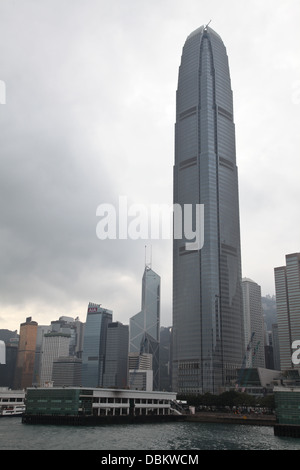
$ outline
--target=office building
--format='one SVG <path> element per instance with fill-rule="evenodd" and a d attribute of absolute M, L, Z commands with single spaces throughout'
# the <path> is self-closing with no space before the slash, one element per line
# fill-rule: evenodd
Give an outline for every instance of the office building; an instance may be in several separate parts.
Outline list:
<path fill-rule="evenodd" d="M 102 308 L 100 304 L 89 303 L 87 311 L 86 323 L 85 327 L 82 360 L 82 385 L 86 387 L 94 387 L 103 386 L 103 376 L 105 372 L 105 357 L 106 351 L 107 329 L 108 324 L 112 322 L 112 311 Z"/>
<path fill-rule="evenodd" d="M 63 333 L 52 332 L 44 334 L 42 348 L 42 354 L 40 376 L 40 385 L 44 386 L 47 384 L 52 384 L 53 380 L 52 379 L 53 364 L 55 360 L 60 357 L 69 355 L 70 335 Z"/>
<path fill-rule="evenodd" d="M 82 322 L 80 322 L 79 318 L 74 319 L 74 318 L 66 316 L 60 316 L 59 319 L 51 322 L 51 331 L 69 334 L 70 336 L 70 347 L 69 356 L 75 356 L 81 358 L 82 356 L 83 344 L 84 326 Z"/>
<path fill-rule="evenodd" d="M 131 352 L 129 355 L 129 388 L 133 390 L 138 390 L 153 391 L 153 366 L 152 362 L 153 358 L 152 354 L 145 353 Z"/>
<path fill-rule="evenodd" d="M 238 187 L 238 173 L 236 164 L 235 131 L 232 90 L 226 49 L 219 35 L 208 26 L 202 26 L 189 35 L 183 48 L 179 71 L 176 104 L 174 184 L 174 207 L 180 206 L 183 213 L 185 204 L 193 208 L 193 228 L 197 227 L 196 204 L 204 205 L 204 244 L 194 248 L 186 245 L 192 241 L 183 229 L 181 239 L 174 229 L 173 254 L 173 369 L 172 374 L 173 390 L 181 393 L 200 394 L 207 392 L 218 393 L 234 380 L 243 359 L 244 349 L 239 208 Z"/>
<path fill-rule="evenodd" d="M 300 367 L 298 364 L 293 364 L 292 357 L 294 351 L 292 347 L 293 341 L 300 341 L 300 253 L 295 253 L 286 255 L 286 265 L 274 269 L 275 278 L 276 300 L 277 314 L 278 334 L 280 357 L 280 364 L 281 370 L 286 370 Z"/>
<path fill-rule="evenodd" d="M 64 357 L 62 356 L 53 361 L 52 378 L 52 382 L 54 387 L 59 387 L 66 386 L 70 387 L 77 386 L 81 386 L 82 381 L 81 378 L 82 361 L 78 358 L 73 356 L 68 356 Z"/>
<path fill-rule="evenodd" d="M 0 340 L 0 365 L 6 365 L 6 349 L 4 341 Z"/>
<path fill-rule="evenodd" d="M 107 324 L 107 335 L 105 359 L 105 371 L 103 377 L 103 386 L 107 388 L 126 388 L 128 385 L 128 361 L 129 339 L 129 326 L 118 322 L 112 322 Z"/>
<path fill-rule="evenodd" d="M 273 353 L 274 369 L 277 370 L 281 370 L 280 361 L 280 349 L 279 344 L 278 329 L 278 325 L 277 323 L 272 325 L 272 341 Z"/>
<path fill-rule="evenodd" d="M 132 317 L 131 316 L 129 324 L 130 332 L 130 340 L 129 351 L 132 352 L 152 354 L 153 376 L 153 390 L 159 390 L 159 351 L 160 329 L 160 276 L 153 271 L 149 265 L 146 264 L 142 280 L 142 298 L 141 311 Z"/>
<path fill-rule="evenodd" d="M 15 371 L 14 388 L 20 390 L 25 389 L 32 386 L 34 374 L 35 354 L 37 331 L 38 326 L 37 322 L 33 321 L 31 317 L 28 317 L 25 322 L 20 325 L 20 334 L 18 348 L 17 359 Z"/>
<path fill-rule="evenodd" d="M 254 332 L 253 343 L 253 351 L 255 351 L 255 356 L 251 355 L 247 358 L 246 367 L 259 367 L 266 368 L 265 358 L 264 322 L 262 310 L 261 293 L 261 287 L 255 282 L 248 278 L 243 278 L 242 281 L 243 301 L 244 313 L 244 323 L 245 345 L 246 349 Z"/>

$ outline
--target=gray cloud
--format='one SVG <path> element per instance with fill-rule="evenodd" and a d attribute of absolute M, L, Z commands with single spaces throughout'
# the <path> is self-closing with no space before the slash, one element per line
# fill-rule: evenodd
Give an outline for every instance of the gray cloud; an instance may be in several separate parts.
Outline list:
<path fill-rule="evenodd" d="M 125 322 L 140 309 L 141 281 L 144 264 L 144 245 L 152 243 L 153 267 L 162 277 L 162 324 L 171 324 L 171 241 L 99 241 L 96 236 L 96 207 L 103 202 L 117 204 L 119 195 L 126 195 L 129 201 L 147 204 L 172 202 L 172 173 L 174 145 L 175 96 L 182 45 L 189 33 L 212 18 L 212 26 L 223 38 L 228 51 L 234 98 L 240 189 L 240 201 L 243 259 L 243 274 L 259 283 L 264 293 L 274 293 L 273 267 L 283 263 L 286 252 L 299 251 L 299 224 L 296 219 L 299 197 L 298 126 L 300 109 L 295 88 L 300 78 L 298 51 L 299 37 L 299 0 L 256 1 L 244 2 L 214 0 L 208 5 L 197 0 L 179 1 L 90 1 L 86 3 L 75 0 L 8 0 L 0 2 L 0 79 L 6 82 L 7 103 L 0 106 L 0 242 L 0 304 L 1 327 L 15 329 L 30 314 L 40 323 L 48 323 L 59 315 L 79 315 L 84 322 L 88 301 L 98 302 L 115 311 L 115 319 Z"/>

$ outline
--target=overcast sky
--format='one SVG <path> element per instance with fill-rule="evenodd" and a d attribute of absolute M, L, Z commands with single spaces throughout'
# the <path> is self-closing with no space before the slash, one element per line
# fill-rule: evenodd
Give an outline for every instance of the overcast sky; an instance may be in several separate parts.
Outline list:
<path fill-rule="evenodd" d="M 222 37 L 228 52 L 234 100 L 239 186 L 243 277 L 249 277 L 261 285 L 263 295 L 275 294 L 274 267 L 285 264 L 285 254 L 300 251 L 300 224 L 299 211 L 300 191 L 299 124 L 300 102 L 300 1 L 295 0 L 111 0 L 0 0 L 0 79 L 6 84 L 6 104 L 0 105 L 0 327 L 16 330 L 28 315 L 40 324 L 47 324 L 63 315 L 78 317 L 85 322 L 88 302 L 100 303 L 114 312 L 113 319 L 125 323 L 140 310 L 142 277 L 145 259 L 145 245 L 152 246 L 152 267 L 161 277 L 162 298 L 161 321 L 162 326 L 171 326 L 172 276 L 171 240 L 99 240 L 96 235 L 96 208 L 103 203 L 118 205 L 119 195 L 127 196 L 129 204 L 140 203 L 148 207 L 156 203 L 172 204 L 174 145 L 175 98 L 182 48 L 188 35 L 200 26 L 212 20 L 211 27 Z"/>

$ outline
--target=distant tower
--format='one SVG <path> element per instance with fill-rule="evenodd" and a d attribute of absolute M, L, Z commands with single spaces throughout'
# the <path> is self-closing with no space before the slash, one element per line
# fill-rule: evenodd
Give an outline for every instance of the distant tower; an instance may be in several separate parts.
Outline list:
<path fill-rule="evenodd" d="M 277 267 L 274 269 L 275 275 L 276 301 L 277 314 L 278 334 L 280 357 L 280 364 L 281 370 L 296 368 L 300 369 L 300 365 L 296 365 L 292 363 L 292 355 L 294 351 L 292 348 L 292 342 L 300 340 L 300 253 L 286 254 L 286 266 Z"/>
<path fill-rule="evenodd" d="M 119 322 L 112 322 L 107 325 L 106 355 L 105 358 L 105 372 L 103 378 L 103 386 L 107 388 L 118 388 L 120 389 L 128 387 L 128 360 L 129 338 L 129 327 Z"/>
<path fill-rule="evenodd" d="M 129 351 L 134 352 L 152 354 L 153 378 L 153 390 L 159 390 L 159 350 L 160 328 L 160 276 L 153 271 L 149 264 L 146 264 L 142 280 L 142 300 L 141 311 L 132 317 L 131 316 L 129 325 L 130 335 Z"/>
<path fill-rule="evenodd" d="M 244 314 L 245 336 L 245 347 L 247 346 L 253 333 L 255 333 L 254 340 L 254 344 L 257 348 L 255 356 L 255 362 L 252 366 L 265 368 L 265 355 L 264 348 L 265 344 L 264 337 L 264 325 L 262 309 L 261 294 L 261 287 L 249 278 L 243 278 L 242 283 L 243 294 Z M 251 367 L 252 363 L 249 362 L 245 367 Z"/>
<path fill-rule="evenodd" d="M 42 351 L 40 379 L 40 385 L 43 386 L 48 383 L 52 383 L 53 362 L 62 356 L 69 356 L 70 335 L 62 333 L 51 332 L 44 335 L 42 346 Z"/>
<path fill-rule="evenodd" d="M 34 374 L 35 355 L 36 343 L 37 332 L 38 324 L 33 321 L 31 317 L 27 317 L 26 322 L 20 325 L 20 334 L 15 374 L 14 387 L 16 389 L 25 389 L 32 386 Z"/>
<path fill-rule="evenodd" d="M 87 313 L 84 337 L 84 341 L 82 359 L 82 385 L 86 387 L 94 387 L 103 386 L 103 375 L 105 371 L 105 359 L 107 335 L 107 325 L 112 322 L 112 311 L 102 308 L 100 304 L 89 303 Z"/>
<path fill-rule="evenodd" d="M 4 341 L 1 341 L 0 339 L 0 365 L 5 365 L 6 363 L 6 349 Z"/>
<path fill-rule="evenodd" d="M 243 361 L 243 321 L 238 184 L 238 173 L 236 164 L 235 131 L 231 83 L 226 49 L 219 35 L 208 26 L 202 26 L 189 35 L 184 45 L 179 72 L 176 105 L 174 184 L 174 205 L 204 205 L 204 244 L 201 250 L 186 250 L 187 239 L 174 239 L 173 246 L 173 369 L 172 373 L 173 391 L 189 394 L 218 393 L 235 380 L 237 370 Z"/>

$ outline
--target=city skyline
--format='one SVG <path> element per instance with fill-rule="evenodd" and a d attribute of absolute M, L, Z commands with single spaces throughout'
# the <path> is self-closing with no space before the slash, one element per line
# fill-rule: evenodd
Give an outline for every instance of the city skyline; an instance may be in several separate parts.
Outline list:
<path fill-rule="evenodd" d="M 96 236 L 96 209 L 101 202 L 115 204 L 119 196 L 125 194 L 130 202 L 148 204 L 172 201 L 172 177 L 176 82 L 182 44 L 189 32 L 212 19 L 212 27 L 219 32 L 227 47 L 235 96 L 234 111 L 237 130 L 241 226 L 242 274 L 261 285 L 263 295 L 275 295 L 274 268 L 283 264 L 285 254 L 299 251 L 299 227 L 291 214 L 297 210 L 299 164 L 297 157 L 299 138 L 297 129 L 300 105 L 299 34 L 297 23 L 300 14 L 298 1 L 259 2 L 255 0 L 244 5 L 228 2 L 212 1 L 209 6 L 192 0 L 188 8 L 175 2 L 133 2 L 131 14 L 119 0 L 113 6 L 91 1 L 89 10 L 75 2 L 55 5 L 46 0 L 37 7 L 36 2 L 26 0 L 13 5 L 3 2 L 0 7 L 0 79 L 6 84 L 6 104 L 0 105 L 1 203 L 1 258 L 0 327 L 15 330 L 28 315 L 42 325 L 59 315 L 69 314 L 84 321 L 87 303 L 91 300 L 110 307 L 119 321 L 126 322 L 136 311 L 140 296 L 140 275 L 142 271 L 145 240 L 100 241 Z M 161 275 L 161 325 L 171 325 L 171 288 L 172 240 L 152 240 L 153 267 Z M 281 31 L 288 40 L 281 41 Z"/>

